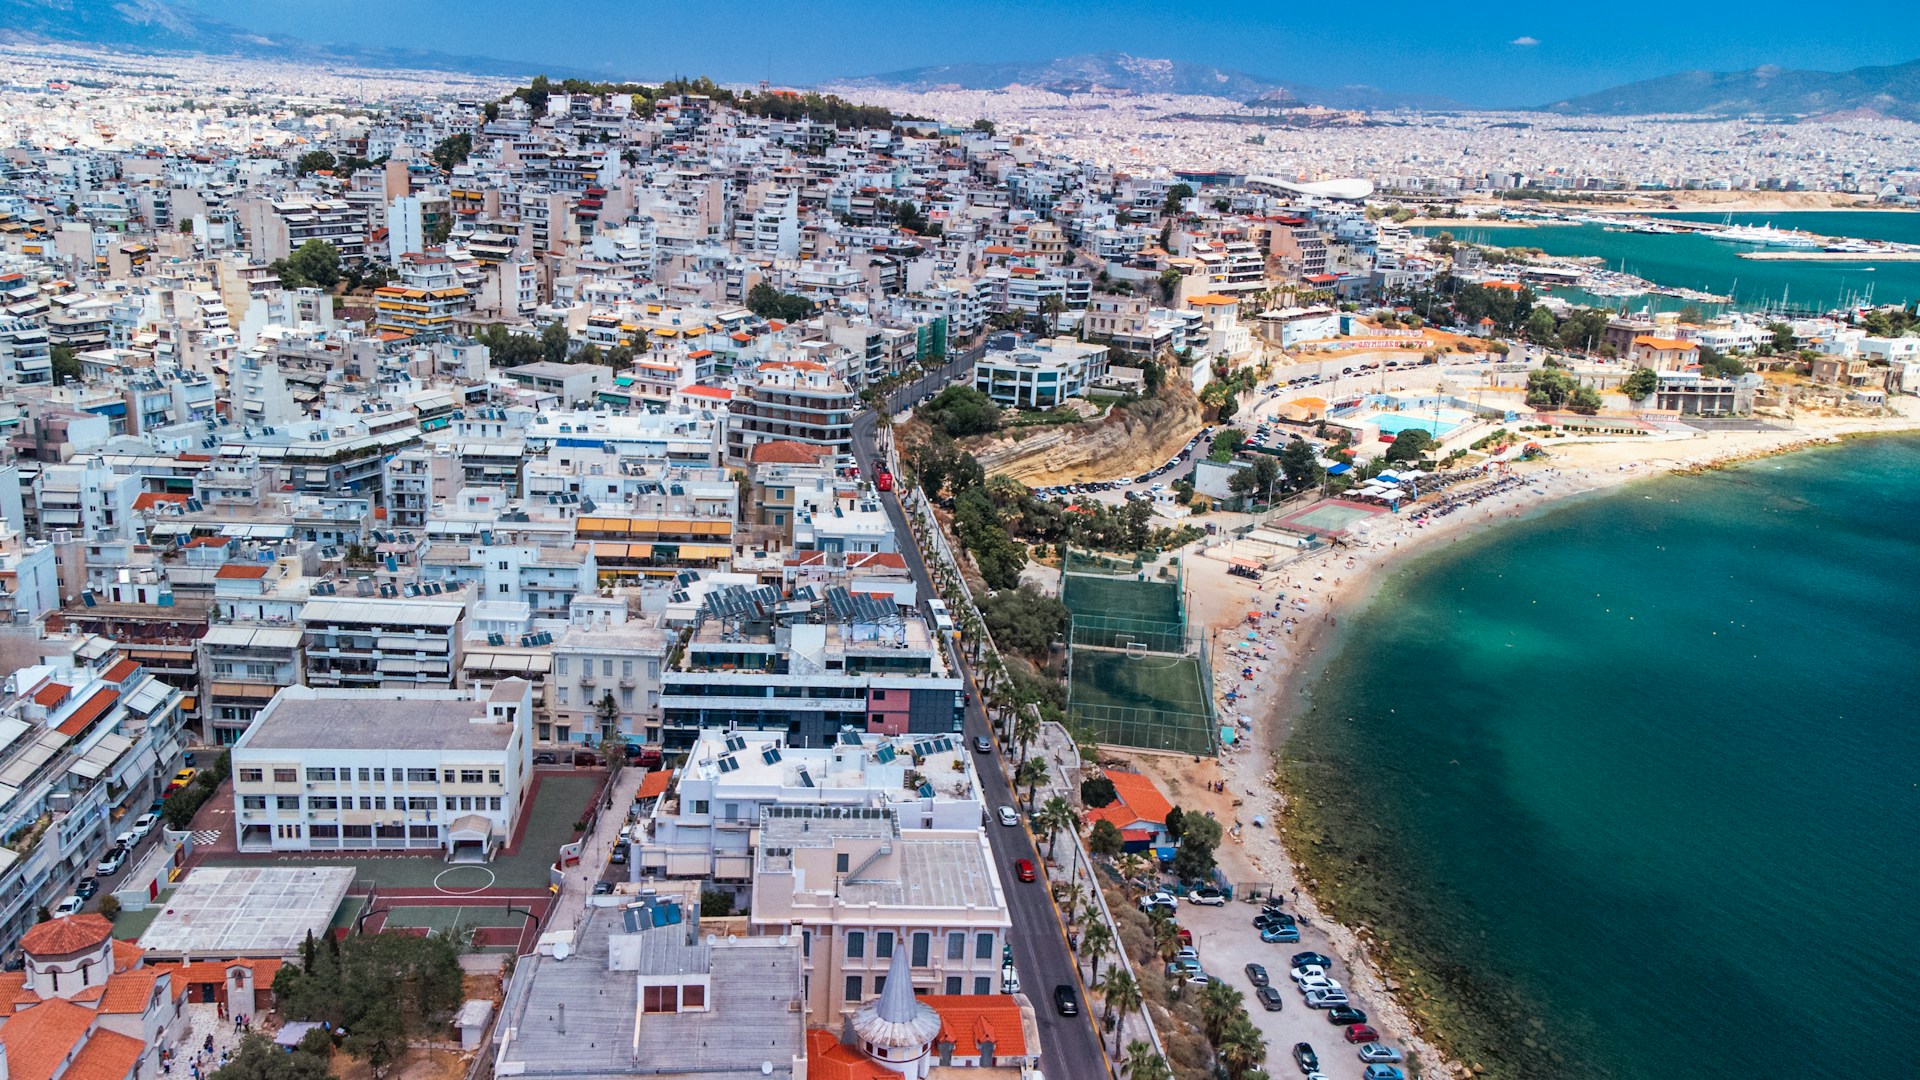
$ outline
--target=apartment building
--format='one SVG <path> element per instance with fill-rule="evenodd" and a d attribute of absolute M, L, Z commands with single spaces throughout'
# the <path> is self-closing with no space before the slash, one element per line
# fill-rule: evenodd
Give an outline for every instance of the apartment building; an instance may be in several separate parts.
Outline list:
<path fill-rule="evenodd" d="M 451 602 L 395 597 L 328 597 L 309 600 L 300 608 L 307 686 L 316 687 L 365 688 L 449 688 L 456 685 L 467 605 L 464 598 Z"/>
<path fill-rule="evenodd" d="M 549 719 L 538 726 L 537 741 L 545 745 L 595 745 L 606 739 L 656 745 L 660 739 L 660 696 L 662 672 L 677 638 L 649 618 L 630 618 L 624 603 L 581 599 L 574 603 L 571 624 L 553 641 L 550 682 Z"/>
<path fill-rule="evenodd" d="M 265 264 L 285 258 L 308 241 L 319 240 L 332 244 L 338 251 L 342 262 L 360 262 L 366 257 L 366 244 L 370 231 L 367 210 L 347 201 L 307 195 L 295 195 L 280 199 L 253 197 L 241 199 L 236 209 L 252 255 Z"/>
<path fill-rule="evenodd" d="M 303 675 L 303 631 L 297 627 L 237 623 L 211 626 L 196 644 L 201 682 L 200 687 L 201 741 L 214 746 L 232 746 L 282 687 L 299 684 Z"/>
<path fill-rule="evenodd" d="M 507 678 L 485 692 L 287 687 L 276 695 L 231 749 L 235 821 L 241 851 L 438 850 L 457 861 L 485 861 L 513 837 L 531 785 L 532 701 L 530 683 Z"/>
<path fill-rule="evenodd" d="M 1084 393 L 1108 374 L 1108 346 L 1081 342 L 1068 338 L 1053 338 L 1003 351 L 988 350 L 974 365 L 974 387 L 1004 407 L 1048 410 Z"/>
<path fill-rule="evenodd" d="M 833 1029 L 872 995 L 882 993 L 902 951 L 915 992 L 953 996 L 992 996 L 1000 991 L 1001 954 L 1011 923 L 1003 888 L 983 829 L 976 822 L 959 829 L 908 829 L 890 807 L 783 805 L 762 807 L 757 824 L 759 846 L 755 854 L 750 931 L 757 936 L 802 936 L 808 1021 Z"/>
<path fill-rule="evenodd" d="M 726 430 L 726 462 L 738 466 L 748 464 L 754 445 L 775 440 L 795 441 L 825 448 L 836 455 L 851 455 L 851 422 L 861 406 L 854 390 L 820 363 L 796 360 L 762 362 L 736 389 Z"/>

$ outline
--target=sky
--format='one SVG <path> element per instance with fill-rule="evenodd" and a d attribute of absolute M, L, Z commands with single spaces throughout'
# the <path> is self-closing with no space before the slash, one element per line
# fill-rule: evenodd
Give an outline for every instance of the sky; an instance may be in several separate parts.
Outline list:
<path fill-rule="evenodd" d="M 1704 0 L 1649 9 L 1629 4 L 1612 17 L 1593 5 L 1459 2 L 1450 5 L 1383 0 L 1367 5 L 1221 1 L 1199 4 L 1113 0 L 946 0 L 934 5 L 891 0 L 791 0 L 775 5 L 728 2 L 660 3 L 649 0 L 328 0 L 182 0 L 209 15 L 248 29 L 296 35 L 316 42 L 415 48 L 527 61 L 535 67 L 569 65 L 603 75 L 644 81 L 678 74 L 799 85 L 941 63 L 1035 60 L 1108 50 L 1208 64 L 1291 83 L 1319 86 L 1365 84 L 1396 91 L 1436 94 L 1474 106 L 1537 105 L 1623 83 L 1689 70 L 1740 70 L 1763 65 L 1831 70 L 1903 62 L 1920 56 L 1920 39 L 1863 28 L 1911 24 L 1910 1 L 1859 0 L 1822 28 L 1805 5 L 1778 0 Z"/>

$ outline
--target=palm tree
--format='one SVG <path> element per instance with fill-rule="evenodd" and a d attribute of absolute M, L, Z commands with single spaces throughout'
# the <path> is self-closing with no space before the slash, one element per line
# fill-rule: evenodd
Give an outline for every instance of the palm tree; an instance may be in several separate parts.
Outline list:
<path fill-rule="evenodd" d="M 1243 1014 L 1244 997 L 1240 991 L 1223 981 L 1211 981 L 1207 986 L 1202 996 L 1199 1006 L 1204 1028 L 1210 1042 L 1219 1043 L 1223 1033 L 1235 1017 Z"/>
<path fill-rule="evenodd" d="M 1165 908 L 1155 907 L 1149 916 L 1149 933 L 1156 951 L 1163 960 L 1171 960 L 1178 950 L 1178 926 L 1173 917 Z"/>
<path fill-rule="evenodd" d="M 1048 781 L 1049 775 L 1046 759 L 1042 757 L 1025 758 L 1018 767 L 1015 777 L 1015 786 L 1025 785 L 1027 789 L 1026 803 L 1031 809 L 1038 784 Z"/>
<path fill-rule="evenodd" d="M 1080 954 L 1090 962 L 1092 970 L 1089 980 L 1089 985 L 1098 984 L 1098 970 L 1101 959 L 1112 952 L 1114 941 L 1112 931 L 1102 922 L 1095 921 L 1088 925 L 1081 938 L 1079 950 Z"/>
<path fill-rule="evenodd" d="M 1146 1040 L 1137 1039 L 1128 1042 L 1124 1064 L 1129 1080 L 1168 1080 L 1171 1074 L 1164 1060 Z"/>
<path fill-rule="evenodd" d="M 1037 822 L 1046 830 L 1048 839 L 1047 856 L 1048 860 L 1052 860 L 1058 832 L 1063 829 L 1070 829 L 1077 832 L 1081 825 L 1081 818 L 1079 814 L 1066 799 L 1060 796 L 1053 796 L 1042 808 Z"/>
<path fill-rule="evenodd" d="M 1050 328 L 1055 336 L 1059 334 L 1058 323 L 1058 317 L 1066 312 L 1068 308 L 1064 298 L 1057 294 L 1049 294 L 1041 299 L 1039 306 L 1039 311 L 1041 315 L 1048 318 L 1050 322 Z"/>
<path fill-rule="evenodd" d="M 1065 914 L 1069 924 L 1077 924 L 1081 914 L 1079 903 L 1084 886 L 1075 880 L 1060 888 L 1058 896 L 1061 911 Z"/>
<path fill-rule="evenodd" d="M 1020 763 L 1024 766 L 1030 745 L 1038 739 L 1040 731 L 1040 721 L 1035 711 L 1031 709 L 1024 709 L 1016 715 L 1013 726 L 1013 739 L 1020 747 Z"/>
<path fill-rule="evenodd" d="M 1107 1012 L 1114 1022 L 1114 1053 L 1118 1055 L 1127 1014 L 1141 1006 L 1143 998 L 1140 986 L 1131 973 L 1123 968 L 1110 973 L 1102 990 Z"/>
<path fill-rule="evenodd" d="M 1146 873 L 1148 866 L 1148 857 L 1138 851 L 1120 855 L 1115 861 L 1115 869 L 1121 874 L 1123 881 L 1129 883 Z"/>
<path fill-rule="evenodd" d="M 1233 1080 L 1241 1080 L 1251 1070 L 1262 1064 L 1266 1060 L 1267 1049 L 1264 1037 L 1248 1016 L 1243 1011 L 1227 1025 L 1217 1046 L 1218 1056 Z"/>

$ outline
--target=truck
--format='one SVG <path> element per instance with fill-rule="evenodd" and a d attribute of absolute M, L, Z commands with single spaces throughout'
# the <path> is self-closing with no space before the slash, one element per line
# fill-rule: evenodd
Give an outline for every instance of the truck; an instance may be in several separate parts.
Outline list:
<path fill-rule="evenodd" d="M 881 492 L 889 492 L 893 490 L 894 484 L 894 478 L 890 471 L 878 471 L 876 478 L 876 487 Z"/>

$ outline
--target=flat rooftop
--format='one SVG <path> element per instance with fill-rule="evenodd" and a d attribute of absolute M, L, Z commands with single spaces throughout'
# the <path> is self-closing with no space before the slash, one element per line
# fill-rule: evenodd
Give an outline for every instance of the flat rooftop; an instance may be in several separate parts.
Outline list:
<path fill-rule="evenodd" d="M 141 949 L 167 957 L 219 959 L 247 957 L 294 957 L 309 933 L 322 937 L 356 877 L 354 867 L 320 865 L 295 867 L 198 867 L 183 878 L 139 941 Z"/>
<path fill-rule="evenodd" d="M 853 907 L 870 903 L 893 906 L 975 908 L 990 910 L 1000 905 L 995 876 L 988 865 L 978 837 L 946 839 L 922 838 L 908 832 L 896 845 L 900 868 L 898 879 L 842 880 L 838 888 L 838 898 Z"/>
<path fill-rule="evenodd" d="M 289 687 L 282 690 L 255 721 L 236 748 L 244 750 L 504 750 L 516 729 L 510 723 L 486 721 L 488 700 L 457 691 L 342 690 Z"/>

